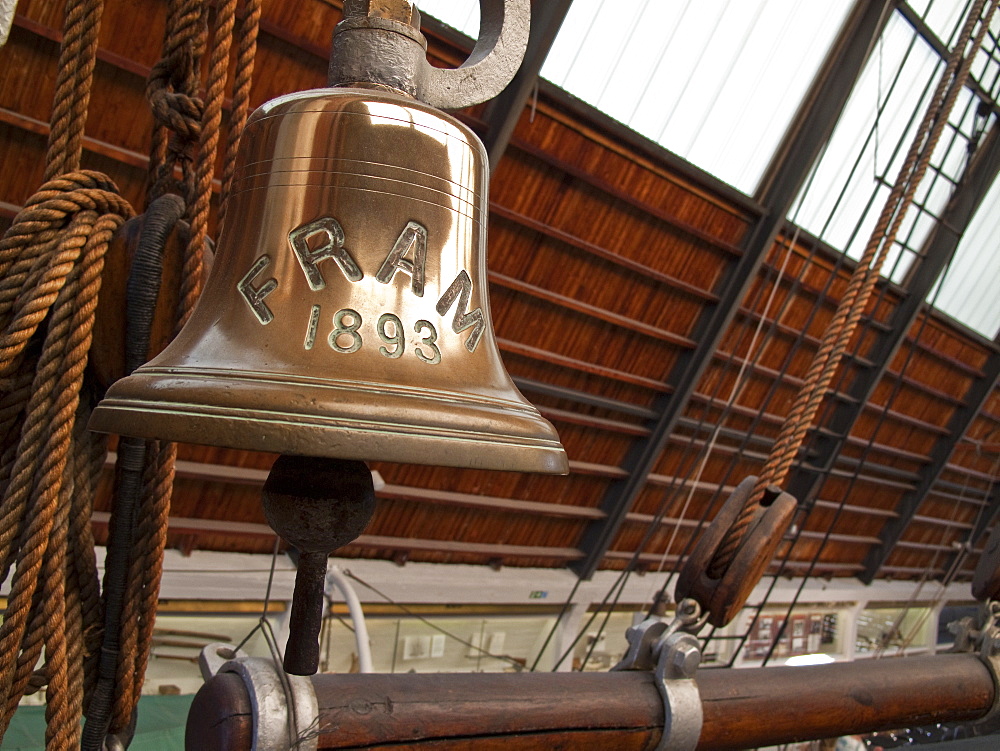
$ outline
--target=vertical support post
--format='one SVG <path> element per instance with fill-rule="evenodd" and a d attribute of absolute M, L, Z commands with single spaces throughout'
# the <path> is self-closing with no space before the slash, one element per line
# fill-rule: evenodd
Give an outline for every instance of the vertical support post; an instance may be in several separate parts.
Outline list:
<path fill-rule="evenodd" d="M 537 82 L 540 71 L 571 5 L 572 0 L 536 0 L 532 5 L 532 17 L 527 50 L 522 65 L 512 81 L 501 94 L 490 101 L 485 110 L 484 117 L 487 128 L 482 141 L 486 148 L 492 173 L 506 149 L 516 126 Z"/>

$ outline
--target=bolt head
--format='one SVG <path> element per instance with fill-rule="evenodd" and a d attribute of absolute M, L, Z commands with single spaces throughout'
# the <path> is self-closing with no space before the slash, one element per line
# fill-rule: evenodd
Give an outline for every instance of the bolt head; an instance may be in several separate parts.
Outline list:
<path fill-rule="evenodd" d="M 359 17 L 378 18 L 396 21 L 416 27 L 419 23 L 419 19 L 414 24 L 414 18 L 416 10 L 411 0 L 345 0 L 344 7 L 345 18 L 352 17 Z"/>
<path fill-rule="evenodd" d="M 678 674 L 686 678 L 693 678 L 701 661 L 701 655 L 698 647 L 692 644 L 681 644 L 674 652 L 672 659 L 673 667 Z"/>

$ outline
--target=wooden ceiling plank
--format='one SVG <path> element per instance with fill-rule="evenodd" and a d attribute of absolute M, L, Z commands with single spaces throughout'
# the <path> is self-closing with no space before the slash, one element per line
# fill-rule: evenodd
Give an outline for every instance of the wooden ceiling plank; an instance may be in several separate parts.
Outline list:
<path fill-rule="evenodd" d="M 549 558 L 568 561 L 577 559 L 582 555 L 581 551 L 572 548 L 460 542 L 449 540 L 429 540 L 370 535 L 362 535 L 342 549 L 372 548 L 403 551 L 418 550 L 428 552 L 465 554 L 486 556 L 492 558 Z M 169 517 L 168 524 L 171 532 L 207 533 L 225 535 L 275 537 L 276 533 L 267 525 L 232 521 L 176 517 Z M 109 523 L 110 516 L 109 512 L 93 512 L 92 523 L 103 526 Z"/>
<path fill-rule="evenodd" d="M 519 150 L 609 196 L 660 220 L 669 226 L 671 232 L 683 233 L 703 243 L 732 257 L 740 257 L 742 252 L 739 246 L 725 241 L 715 235 L 681 219 L 661 206 L 648 203 L 625 191 L 620 187 L 557 157 L 538 146 L 518 139 L 511 139 L 510 146 Z"/>
<path fill-rule="evenodd" d="M 592 416 L 537 404 L 535 406 L 543 416 L 550 420 L 560 421 L 592 428 L 637 436 L 648 435 L 648 429 L 633 423 Z"/>
<path fill-rule="evenodd" d="M 570 505 L 521 500 L 448 491 L 388 484 L 377 491 L 377 496 L 381 497 L 450 505 L 469 508 L 476 508 L 503 512 L 575 519 L 598 519 L 604 515 L 599 509 Z"/>
<path fill-rule="evenodd" d="M 649 418 L 654 414 L 650 409 L 641 406 L 553 384 L 545 383 L 515 375 L 511 378 L 519 390 L 558 398 L 598 408 L 642 418 Z"/>
<path fill-rule="evenodd" d="M 1000 482 L 994 481 L 987 505 L 983 507 L 975 522 L 964 537 L 958 550 L 953 551 L 945 568 L 948 572 L 955 567 L 958 556 L 977 549 L 977 547 L 985 544 L 984 536 L 993 528 L 1000 516 Z"/>
<path fill-rule="evenodd" d="M 932 462 L 921 469 L 921 480 L 916 488 L 903 496 L 897 508 L 900 517 L 888 521 L 879 536 L 883 542 L 870 551 L 864 562 L 865 568 L 860 578 L 867 583 L 873 580 L 885 564 L 895 545 L 901 538 L 913 517 L 933 486 L 937 483 L 946 467 L 957 444 L 965 435 L 986 402 L 990 398 L 1000 382 L 1000 353 L 994 353 L 986 364 L 984 378 L 974 381 L 969 387 L 965 396 L 966 406 L 955 411 L 948 425 L 949 435 L 938 440 L 931 452 Z"/>
<path fill-rule="evenodd" d="M 126 165 L 143 169 L 148 169 L 149 157 L 145 155 L 84 135 L 83 142 L 84 147 L 87 151 L 107 157 Z M 50 128 L 49 124 L 0 106 L 0 122 L 17 128 L 23 131 L 48 138 Z"/>
<path fill-rule="evenodd" d="M 604 515 L 599 509 L 569 505 L 520 500 L 390 484 L 376 490 L 379 497 L 427 502 L 513 513 L 536 514 L 546 516 L 579 519 L 600 519 Z M 178 459 L 175 463 L 175 473 L 177 477 L 202 481 L 262 487 L 269 474 L 269 470 L 211 463 L 205 463 Z M 117 455 L 110 451 L 105 466 L 113 467 Z"/>
<path fill-rule="evenodd" d="M 862 506 L 846 504 L 830 500 L 816 499 L 813 506 L 838 510 L 847 513 L 851 513 L 888 518 L 893 518 L 899 515 L 897 511 L 889 509 L 884 509 L 877 507 Z"/>
<path fill-rule="evenodd" d="M 496 342 L 501 351 L 526 357 L 557 366 L 571 369 L 576 371 L 642 387 L 661 393 L 669 390 L 668 386 L 662 382 L 616 369 L 587 362 L 548 351 L 540 348 L 506 339 L 497 337 Z"/>
<path fill-rule="evenodd" d="M 490 216 L 508 221 L 523 229 L 527 229 L 628 270 L 636 272 L 643 277 L 663 284 L 680 293 L 708 302 L 718 302 L 718 296 L 709 291 L 640 262 L 626 257 L 543 222 L 491 201 L 490 206 Z"/>
<path fill-rule="evenodd" d="M 549 302 L 569 310 L 640 333 L 685 349 L 693 349 L 696 345 L 694 341 L 688 338 L 634 319 L 574 299 L 536 286 L 497 272 L 488 272 L 488 279 L 493 284 Z"/>

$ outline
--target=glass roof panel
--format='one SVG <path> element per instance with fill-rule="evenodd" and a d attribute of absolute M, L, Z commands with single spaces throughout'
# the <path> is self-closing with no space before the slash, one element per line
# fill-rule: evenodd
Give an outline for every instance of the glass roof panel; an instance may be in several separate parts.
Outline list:
<path fill-rule="evenodd" d="M 854 0 L 829 0 L 823 3 L 803 3 L 798 0 L 687 0 L 678 3 L 655 0 L 574 0 L 541 73 L 543 77 L 715 176 L 745 192 L 752 193 Z M 419 0 L 420 9 L 473 37 L 478 33 L 478 3 L 471 0 Z"/>
<path fill-rule="evenodd" d="M 997 293 L 1000 288 L 1000 221 L 1000 177 L 993 184 L 961 240 L 951 264 L 928 299 L 939 309 L 992 340 L 1000 333 L 1000 306 L 996 305 Z"/>
<path fill-rule="evenodd" d="M 860 258 L 903 163 L 945 64 L 938 54 L 900 14 L 894 14 L 857 84 L 812 179 L 803 192 L 791 218 L 801 226 L 855 259 Z M 883 274 L 901 283 L 947 202 L 965 168 L 979 100 L 966 88 L 960 93 L 922 181 L 897 236 L 896 244 L 883 269 Z"/>
<path fill-rule="evenodd" d="M 480 13 L 478 0 L 416 0 L 415 4 L 422 14 L 427 14 L 460 31 L 473 39 L 477 38 L 479 30 Z"/>
<path fill-rule="evenodd" d="M 748 193 L 753 191 L 849 9 L 851 0 L 809 4 L 788 0 L 691 0 L 666 3 L 649 0 L 575 0 L 542 72 L 543 77 L 726 182 Z"/>
<path fill-rule="evenodd" d="M 852 4 L 852 0 L 805 4 L 796 0 L 574 0 L 541 74 L 545 78 L 740 190 L 752 193 Z M 905 5 L 938 38 L 929 44 L 899 12 L 894 13 L 857 84 L 827 148 L 789 218 L 852 258 L 860 258 L 944 65 L 938 50 L 952 46 L 972 0 L 911 0 Z M 902 284 L 967 165 L 970 140 L 977 140 L 979 99 L 967 89 L 962 91 L 882 272 Z M 1000 287 L 1000 256 L 994 241 L 1000 234 L 1000 188 L 995 184 L 962 242 L 941 288 L 928 298 L 942 310 L 991 339 L 1000 327 L 1000 311 L 991 314 L 991 293 Z M 479 25 L 479 0 L 417 0 L 421 10 L 475 38 Z M 994 28 L 974 62 L 970 75 L 995 102 L 1000 91 L 999 13 Z"/>

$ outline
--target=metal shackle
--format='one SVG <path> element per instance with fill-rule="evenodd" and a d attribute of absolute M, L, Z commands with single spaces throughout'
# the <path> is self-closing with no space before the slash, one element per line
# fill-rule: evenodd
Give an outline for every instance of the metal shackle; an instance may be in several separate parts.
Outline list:
<path fill-rule="evenodd" d="M 460 67 L 453 69 L 434 68 L 426 59 L 427 41 L 420 32 L 420 13 L 410 0 L 345 0 L 344 19 L 334 31 L 329 77 L 330 86 L 375 85 L 401 92 L 439 109 L 459 109 L 483 102 L 499 94 L 513 78 L 521 63 L 528 43 L 530 0 L 480 0 L 481 18 L 479 37 L 470 56 Z"/>

